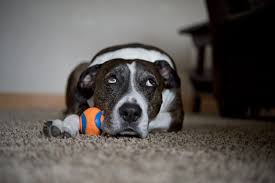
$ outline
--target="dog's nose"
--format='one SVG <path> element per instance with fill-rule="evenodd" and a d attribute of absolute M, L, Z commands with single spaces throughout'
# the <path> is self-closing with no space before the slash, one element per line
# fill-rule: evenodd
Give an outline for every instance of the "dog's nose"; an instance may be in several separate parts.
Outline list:
<path fill-rule="evenodd" d="M 131 103 L 126 103 L 122 105 L 119 109 L 119 113 L 120 115 L 125 121 L 131 123 L 129 122 L 134 122 L 138 120 L 141 116 L 142 112 L 142 110 L 139 105 Z"/>

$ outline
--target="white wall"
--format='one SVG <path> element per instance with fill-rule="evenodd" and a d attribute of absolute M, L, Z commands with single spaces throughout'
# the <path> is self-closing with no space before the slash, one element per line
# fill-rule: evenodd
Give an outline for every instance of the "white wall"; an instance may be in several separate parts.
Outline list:
<path fill-rule="evenodd" d="M 190 38 L 178 35 L 179 28 L 183 27 L 196 22 L 207 20 L 207 13 L 203 0 L 102 0 L 0 0 L 0 92 L 58 93 L 62 94 L 64 91 L 67 77 L 72 68 L 81 61 L 86 60 L 90 60 L 95 53 L 106 46 L 130 42 L 141 42 L 156 45 L 167 51 L 175 59 L 180 70 L 185 70 L 192 66 L 194 52 Z"/>

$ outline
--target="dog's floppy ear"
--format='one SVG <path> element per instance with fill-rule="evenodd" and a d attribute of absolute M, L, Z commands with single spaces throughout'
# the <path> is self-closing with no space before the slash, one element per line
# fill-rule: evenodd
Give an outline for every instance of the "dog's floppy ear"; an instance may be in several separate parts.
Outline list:
<path fill-rule="evenodd" d="M 176 71 L 169 65 L 167 61 L 163 60 L 159 60 L 155 62 L 155 63 L 160 73 L 164 80 L 164 84 L 165 88 L 179 88 L 181 84 L 180 79 Z"/>
<path fill-rule="evenodd" d="M 88 99 L 92 96 L 94 92 L 95 86 L 96 77 L 97 73 L 101 66 L 101 64 L 97 65 L 95 65 L 87 68 L 80 76 L 77 87 L 78 88 L 78 92 L 85 98 Z"/>

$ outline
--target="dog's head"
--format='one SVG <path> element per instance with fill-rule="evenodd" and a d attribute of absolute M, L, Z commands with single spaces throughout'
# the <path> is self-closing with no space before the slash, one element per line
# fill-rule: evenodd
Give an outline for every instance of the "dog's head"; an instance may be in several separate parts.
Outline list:
<path fill-rule="evenodd" d="M 104 111 L 105 118 L 104 123 L 103 132 L 112 135 L 131 135 L 138 136 L 143 138 L 147 136 L 148 132 L 148 125 L 151 120 L 154 119 L 159 112 L 162 102 L 162 93 L 164 86 L 168 89 L 179 82 L 174 80 L 175 71 L 171 68 L 169 64 L 164 61 L 158 61 L 153 63 L 138 59 L 134 60 L 115 59 L 105 62 L 104 64 L 91 66 L 81 74 L 78 84 L 78 88 L 82 94 L 84 96 L 97 107 Z"/>

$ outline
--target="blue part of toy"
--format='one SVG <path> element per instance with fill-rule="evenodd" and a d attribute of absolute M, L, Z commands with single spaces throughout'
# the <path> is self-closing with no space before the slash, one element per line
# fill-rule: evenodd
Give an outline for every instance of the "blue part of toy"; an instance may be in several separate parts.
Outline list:
<path fill-rule="evenodd" d="M 86 134 L 86 125 L 87 121 L 86 123 L 86 118 L 84 114 L 81 115 L 82 123 L 82 133 L 85 134 Z"/>
<path fill-rule="evenodd" d="M 101 119 L 102 111 L 101 111 L 97 113 L 95 119 L 95 123 L 98 129 L 101 129 Z"/>

